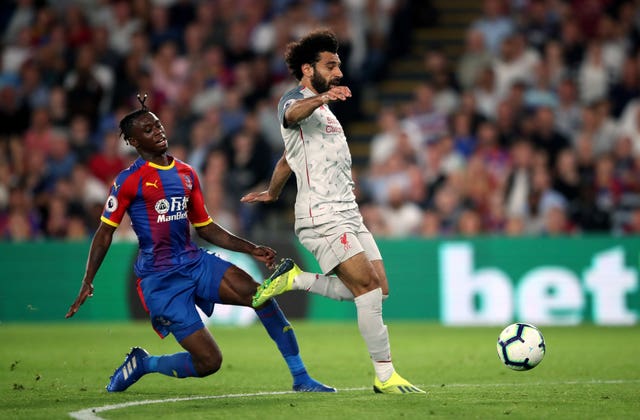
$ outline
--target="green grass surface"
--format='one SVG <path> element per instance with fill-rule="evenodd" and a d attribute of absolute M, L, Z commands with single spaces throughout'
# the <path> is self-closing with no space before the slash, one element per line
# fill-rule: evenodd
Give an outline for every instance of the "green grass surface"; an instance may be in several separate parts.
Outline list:
<path fill-rule="evenodd" d="M 176 352 L 179 348 L 172 338 L 160 340 L 147 324 L 0 324 L 0 419 L 69 419 L 69 412 L 131 402 L 159 401 L 107 410 L 98 409 L 93 415 L 108 419 L 172 418 L 205 419 L 351 419 L 450 418 L 585 418 L 604 419 L 640 418 L 640 328 L 608 328 L 591 326 L 542 328 L 547 344 L 547 356 L 537 368 L 526 372 L 511 371 L 500 364 L 494 345 L 501 328 L 445 328 L 434 324 L 389 322 L 395 367 L 403 376 L 428 391 L 427 395 L 390 396 L 374 394 L 371 389 L 373 371 L 355 324 L 317 324 L 294 322 L 304 360 L 313 377 L 340 389 L 337 394 L 269 394 L 290 390 L 290 379 L 285 365 L 273 344 L 259 325 L 246 328 L 217 327 L 212 330 L 225 356 L 221 371 L 209 378 L 180 380 L 156 374 L 146 376 L 124 393 L 110 394 L 104 390 L 107 380 L 132 345 L 140 345 L 155 354 Z M 178 401 L 161 401 L 170 398 L 183 399 Z"/>

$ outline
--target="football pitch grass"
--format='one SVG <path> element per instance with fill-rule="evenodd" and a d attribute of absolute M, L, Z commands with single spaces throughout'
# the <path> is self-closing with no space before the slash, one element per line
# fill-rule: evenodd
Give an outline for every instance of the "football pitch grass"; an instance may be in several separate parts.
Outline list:
<path fill-rule="evenodd" d="M 19 324 L 0 324 L 0 419 L 61 419 L 73 417 L 87 419 L 311 419 L 536 418 L 567 419 L 571 418 L 616 419 L 640 418 L 640 327 L 541 327 L 547 344 L 547 356 L 537 368 L 524 372 L 511 371 L 500 363 L 496 351 L 496 340 L 501 327 L 449 328 L 427 323 L 388 322 L 395 366 L 400 374 L 427 391 L 427 395 L 379 395 L 372 392 L 373 370 L 355 323 L 325 323 L 293 322 L 308 371 L 317 379 L 338 388 L 338 394 L 291 393 L 291 380 L 283 360 L 261 326 L 211 328 L 224 354 L 223 366 L 217 374 L 201 379 L 176 379 L 157 374 L 147 375 L 125 392 L 110 395 L 104 389 L 109 377 L 133 344 L 143 347 L 153 354 L 172 353 L 181 349 L 171 337 L 161 341 L 147 323 L 103 324 L 70 323 Z"/>

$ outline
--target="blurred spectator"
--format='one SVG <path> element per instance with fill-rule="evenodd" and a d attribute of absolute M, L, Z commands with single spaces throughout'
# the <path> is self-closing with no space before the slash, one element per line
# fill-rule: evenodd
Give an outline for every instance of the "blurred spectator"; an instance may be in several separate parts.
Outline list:
<path fill-rule="evenodd" d="M 366 194 L 375 204 L 384 204 L 388 202 L 390 188 L 400 186 L 407 192 L 411 189 L 413 182 L 417 177 L 411 173 L 415 172 L 420 173 L 420 171 L 416 165 L 405 160 L 400 153 L 394 153 L 381 165 L 372 168 L 370 172 L 363 181 L 363 188 Z"/>
<path fill-rule="evenodd" d="M 91 136 L 91 128 L 89 120 L 84 115 L 75 115 L 71 120 L 69 124 L 69 130 L 68 137 L 71 151 L 76 157 L 79 162 L 87 162 L 95 152 L 95 148 Z"/>
<path fill-rule="evenodd" d="M 441 223 L 439 213 L 431 209 L 427 209 L 423 214 L 422 220 L 419 231 L 421 236 L 427 238 L 438 238 L 442 235 L 441 227 Z"/>
<path fill-rule="evenodd" d="M 8 203 L 5 209 L 0 211 L 0 230 L 3 238 L 13 241 L 23 241 L 37 239 L 40 235 L 39 227 L 41 222 L 41 216 L 35 207 L 31 196 L 27 189 L 22 186 L 12 186 L 9 191 Z"/>
<path fill-rule="evenodd" d="M 32 118 L 30 109 L 27 103 L 21 99 L 15 87 L 10 85 L 5 85 L 0 88 L 0 136 L 6 140 L 9 136 L 23 134 L 29 127 L 29 122 Z"/>
<path fill-rule="evenodd" d="M 439 189 L 435 193 L 433 209 L 437 212 L 440 223 L 439 224 L 439 230 L 441 234 L 448 235 L 453 235 L 457 233 L 458 220 L 463 207 L 460 194 L 451 184 L 445 184 Z"/>
<path fill-rule="evenodd" d="M 15 2 L 16 6 L 10 18 L 9 18 L 7 26 L 5 30 L 3 38 L 5 42 L 10 44 L 14 43 L 19 36 L 20 31 L 26 28 L 28 29 L 35 17 L 36 13 L 36 4 L 35 0 L 19 0 Z"/>
<path fill-rule="evenodd" d="M 459 153 L 466 159 L 474 153 L 477 146 L 477 140 L 472 129 L 471 118 L 467 113 L 458 112 L 453 115 L 451 124 L 452 128 L 452 133 L 455 150 Z"/>
<path fill-rule="evenodd" d="M 635 58 L 627 56 L 622 67 L 620 80 L 612 85 L 608 93 L 608 98 L 612 105 L 611 113 L 614 118 L 619 118 L 628 103 L 640 95 L 640 71 L 639 64 Z"/>
<path fill-rule="evenodd" d="M 67 102 L 70 113 L 83 115 L 88 118 L 93 129 L 97 126 L 99 116 L 106 108 L 109 103 L 110 92 L 113 85 L 113 74 L 111 70 L 105 66 L 96 63 L 93 49 L 91 46 L 85 45 L 78 50 L 74 69 L 65 77 L 64 85 L 67 92 Z"/>
<path fill-rule="evenodd" d="M 535 109 L 542 106 L 549 107 L 555 109 L 558 105 L 558 99 L 556 91 L 552 84 L 550 70 L 544 60 L 536 64 L 534 68 L 534 79 L 532 85 L 527 88 L 524 97 L 524 104 L 527 109 Z"/>
<path fill-rule="evenodd" d="M 72 49 L 76 49 L 81 46 L 93 42 L 93 32 L 84 13 L 84 11 L 80 5 L 71 3 L 67 5 L 64 14 L 64 19 L 67 35 L 67 43 Z"/>
<path fill-rule="evenodd" d="M 98 63 L 112 69 L 116 69 L 120 61 L 120 57 L 116 51 L 109 45 L 109 30 L 104 26 L 100 25 L 92 28 L 91 33 L 91 43 L 94 49 L 95 56 Z M 133 45 L 132 49 L 135 49 L 136 41 L 139 38 L 134 34 L 130 43 Z"/>
<path fill-rule="evenodd" d="M 30 108 L 42 107 L 47 105 L 49 98 L 49 89 L 42 80 L 40 70 L 33 61 L 27 61 L 21 66 L 19 75 L 20 79 L 19 83 L 21 87 L 20 94 L 24 101 L 26 101 Z"/>
<path fill-rule="evenodd" d="M 413 101 L 408 106 L 407 114 L 402 123 L 415 125 L 419 131 L 423 142 L 427 142 L 438 138 L 447 132 L 448 128 L 446 116 L 442 111 L 436 108 L 435 97 L 436 93 L 433 86 L 428 83 L 421 83 L 416 88 Z"/>
<path fill-rule="evenodd" d="M 46 214 L 43 227 L 47 237 L 55 239 L 63 239 L 67 236 L 68 220 L 68 203 L 63 198 L 56 195 L 53 195 L 48 201 L 45 213 Z"/>
<path fill-rule="evenodd" d="M 151 69 L 151 73 L 153 88 L 166 96 L 169 102 L 175 101 L 187 78 L 190 68 L 189 62 L 183 57 L 179 56 L 179 51 L 176 42 L 167 40 L 159 45 L 153 58 Z"/>
<path fill-rule="evenodd" d="M 552 167 L 555 163 L 556 157 L 562 149 L 570 147 L 569 140 L 558 131 L 555 127 L 555 116 L 552 108 L 545 107 L 540 107 L 535 112 L 535 125 L 532 137 L 533 142 L 536 148 L 540 149 L 547 153 L 549 157 L 549 163 Z"/>
<path fill-rule="evenodd" d="M 467 30 L 465 41 L 465 49 L 458 60 L 456 73 L 457 79 L 460 84 L 462 89 L 467 90 L 472 88 L 483 70 L 491 65 L 493 56 L 485 47 L 484 35 L 480 30 L 474 29 Z"/>
<path fill-rule="evenodd" d="M 391 237 L 404 237 L 416 234 L 422 221 L 422 211 L 418 205 L 408 200 L 406 191 L 402 186 L 393 184 L 389 187 L 387 203 L 380 207 L 380 216 L 386 226 L 384 235 Z"/>
<path fill-rule="evenodd" d="M 240 198 L 252 190 L 266 189 L 270 178 L 272 169 L 271 152 L 267 143 L 262 137 L 247 130 L 242 130 L 233 134 L 227 147 L 229 194 L 239 208 L 240 229 L 245 232 L 250 232 L 259 217 L 262 206 L 240 204 Z"/>
<path fill-rule="evenodd" d="M 609 1 L 593 0 L 571 0 L 569 3 L 570 6 L 572 19 L 578 24 L 582 32 L 588 37 L 593 37 L 596 35 L 598 27 L 597 23 L 599 19 L 606 11 L 606 5 Z"/>
<path fill-rule="evenodd" d="M 434 105 L 437 110 L 446 115 L 451 114 L 458 105 L 459 99 L 457 92 L 459 89 L 457 80 L 447 57 L 442 50 L 434 49 L 430 49 L 424 56 L 424 62 L 427 81 L 432 85 L 434 92 Z"/>
<path fill-rule="evenodd" d="M 526 4 L 523 11 L 520 15 L 519 30 L 526 34 L 526 39 L 527 43 L 539 51 L 543 50 L 545 45 L 550 41 L 558 37 L 560 30 L 560 17 L 557 12 L 552 7 L 553 2 L 542 0 L 529 0 Z"/>
<path fill-rule="evenodd" d="M 187 156 L 186 162 L 194 168 L 200 177 L 204 168 L 209 150 L 216 146 L 216 139 L 210 136 L 209 126 L 205 120 L 199 120 L 193 125 L 190 136 L 190 150 Z"/>
<path fill-rule="evenodd" d="M 540 234 L 544 233 L 546 220 L 548 211 L 552 209 L 561 209 L 564 213 L 567 208 L 567 203 L 565 198 L 559 193 L 552 188 L 552 176 L 547 166 L 537 165 L 533 168 L 532 187 L 529 196 L 529 216 L 526 229 L 529 233 L 536 234 Z"/>
<path fill-rule="evenodd" d="M 481 71 L 476 80 L 473 91 L 477 104 L 479 112 L 486 118 L 491 118 L 495 117 L 495 110 L 498 104 L 500 97 L 497 87 L 495 76 L 495 70 L 491 67 L 486 67 Z"/>
<path fill-rule="evenodd" d="M 213 148 L 207 156 L 203 170 L 204 176 L 202 180 L 204 191 L 205 203 L 209 212 L 216 221 L 226 228 L 238 230 L 240 226 L 239 218 L 235 210 L 236 206 L 235 195 L 231 197 L 224 192 L 228 189 L 226 174 L 229 166 L 226 154 L 221 148 Z"/>
<path fill-rule="evenodd" d="M 565 207 L 559 204 L 557 205 L 553 205 L 547 209 L 544 215 L 544 226 L 542 232 L 542 234 L 550 236 L 564 235 L 572 232 L 572 228 Z"/>
<path fill-rule="evenodd" d="M 525 223 L 522 217 L 515 216 L 507 219 L 506 224 L 504 230 L 505 235 L 510 236 L 520 236 L 526 233 L 525 230 Z"/>
<path fill-rule="evenodd" d="M 557 107 L 553 110 L 556 116 L 555 121 L 555 125 L 558 131 L 564 136 L 571 139 L 575 138 L 579 130 L 582 123 L 581 118 L 581 108 L 578 99 L 577 90 L 574 81 L 569 78 L 563 78 L 557 87 L 557 92 L 558 102 Z"/>
<path fill-rule="evenodd" d="M 482 5 L 482 16 L 475 20 L 472 24 L 472 28 L 482 32 L 488 49 L 494 56 L 497 55 L 503 40 L 508 36 L 514 32 L 515 28 L 514 22 L 507 13 L 506 7 L 506 2 L 501 0 L 483 0 Z"/>
<path fill-rule="evenodd" d="M 469 237 L 472 236 L 479 236 L 482 232 L 482 223 L 481 218 L 478 212 L 471 208 L 466 208 L 461 211 L 458 221 L 457 233 L 460 235 Z"/>
<path fill-rule="evenodd" d="M 55 128 L 63 130 L 69 125 L 71 118 L 68 108 L 67 103 L 66 90 L 61 86 L 55 86 L 50 90 L 48 99 L 47 109 L 50 121 Z M 86 117 L 83 117 L 87 123 Z"/>
<path fill-rule="evenodd" d="M 51 125 L 48 110 L 43 107 L 32 110 L 31 122 L 29 127 L 24 136 L 24 146 L 26 150 L 39 150 L 46 154 L 50 152 L 53 137 L 55 136 L 54 129 Z"/>
<path fill-rule="evenodd" d="M 580 98 L 583 103 L 592 103 L 605 97 L 607 93 L 610 81 L 609 78 L 608 70 L 605 64 L 602 45 L 599 41 L 590 41 L 587 46 L 586 54 L 579 68 L 578 79 Z"/>
<path fill-rule="evenodd" d="M 129 1 L 119 0 L 115 0 L 106 12 L 108 16 L 104 16 L 104 20 L 97 20 L 101 22 L 106 22 L 110 35 L 110 45 L 119 55 L 126 55 L 129 51 L 131 47 L 130 39 L 134 33 L 141 29 L 142 22 L 132 15 L 131 5 Z"/>
<path fill-rule="evenodd" d="M 629 45 L 622 32 L 623 27 L 616 22 L 612 17 L 607 14 L 603 14 L 599 19 L 597 26 L 597 38 L 601 44 L 602 48 L 602 55 L 604 63 L 611 81 L 618 80 L 620 76 L 624 60 L 629 50 Z"/>
<path fill-rule="evenodd" d="M 505 150 L 498 144 L 498 134 L 495 125 L 491 122 L 483 122 L 478 128 L 477 133 L 477 147 L 474 155 L 480 159 L 490 177 L 491 181 L 494 185 L 499 185 L 506 177 L 506 173 L 509 167 L 509 157 Z"/>
<path fill-rule="evenodd" d="M 551 40 L 544 45 L 544 46 L 542 59 L 547 70 L 550 86 L 557 90 L 562 80 L 568 79 L 570 75 L 569 70 L 565 62 L 563 46 L 559 41 Z"/>
<path fill-rule="evenodd" d="M 476 97 L 472 91 L 463 91 L 460 96 L 459 105 L 456 110 L 456 112 L 464 113 L 468 116 L 471 126 L 471 130 L 475 133 L 479 124 L 487 120 L 487 117 L 485 116 L 479 111 L 477 102 Z"/>
<path fill-rule="evenodd" d="M 615 140 L 618 135 L 618 128 L 608 115 L 608 106 L 606 101 L 600 101 L 584 107 L 582 115 L 582 125 L 580 133 L 589 136 L 592 140 L 594 153 L 599 154 L 606 153 L 611 151 Z"/>
<path fill-rule="evenodd" d="M 47 190 L 52 189 L 56 182 L 61 179 L 69 177 L 71 174 L 74 166 L 78 160 L 76 155 L 72 150 L 67 137 L 61 133 L 59 133 L 51 137 L 50 147 L 46 164 L 47 172 L 46 182 Z"/>
<path fill-rule="evenodd" d="M 581 210 L 581 197 L 583 186 L 578 168 L 576 154 L 573 149 L 568 148 L 561 151 L 559 154 L 552 172 L 553 178 L 553 182 L 552 186 L 554 190 L 560 193 L 565 199 L 567 203 L 566 211 L 571 219 L 576 219 Z"/>
<path fill-rule="evenodd" d="M 629 235 L 636 235 L 640 233 L 640 208 L 633 210 L 627 220 L 624 224 L 622 228 L 622 233 Z"/>
<path fill-rule="evenodd" d="M 160 46 L 168 42 L 178 46 L 181 42 L 182 34 L 178 27 L 172 26 L 170 19 L 169 10 L 167 6 L 160 4 L 152 4 L 150 12 L 150 17 L 146 31 L 148 33 L 151 50 L 155 51 L 159 50 Z"/>
<path fill-rule="evenodd" d="M 529 210 L 528 198 L 530 195 L 532 186 L 533 160 L 533 147 L 529 141 L 525 139 L 518 139 L 511 144 L 510 152 L 511 167 L 506 177 L 504 203 L 506 213 L 508 217 L 518 217 L 523 218 L 528 216 Z"/>
<path fill-rule="evenodd" d="M 16 41 L 5 46 L 2 53 L 2 76 L 5 81 L 15 81 L 17 78 L 23 64 L 33 57 L 34 52 L 31 46 L 31 34 L 29 28 L 27 26 L 20 28 Z"/>
<path fill-rule="evenodd" d="M 391 107 L 386 107 L 381 110 L 377 117 L 377 121 L 380 131 L 371 139 L 371 143 L 369 155 L 370 163 L 372 167 L 382 164 L 394 153 L 399 152 L 404 156 L 410 157 L 416 155 L 421 146 L 422 138 L 416 126 L 406 121 L 401 122 L 395 109 Z"/>
<path fill-rule="evenodd" d="M 106 185 L 110 185 L 113 181 L 116 175 L 125 168 L 125 161 L 119 154 L 122 141 L 117 132 L 113 131 L 108 133 L 104 136 L 102 149 L 91 157 L 88 162 L 89 169 L 93 176 L 94 176 Z"/>
<path fill-rule="evenodd" d="M 533 82 L 534 69 L 540 60 L 540 54 L 535 50 L 527 45 L 524 38 L 521 34 L 515 33 L 505 38 L 502 42 L 500 49 L 500 53 L 495 61 L 493 66 L 495 74 L 496 88 L 499 96 L 504 97 L 514 83 L 519 82 L 529 85 Z"/>

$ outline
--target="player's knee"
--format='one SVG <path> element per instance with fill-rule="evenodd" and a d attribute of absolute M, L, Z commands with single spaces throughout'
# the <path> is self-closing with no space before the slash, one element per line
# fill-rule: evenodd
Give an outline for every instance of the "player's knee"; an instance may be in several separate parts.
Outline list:
<path fill-rule="evenodd" d="M 216 354 L 211 354 L 206 357 L 202 358 L 193 364 L 196 364 L 196 369 L 201 377 L 209 376 L 215 373 L 220 370 L 222 363 L 222 353 L 214 353 Z"/>
<path fill-rule="evenodd" d="M 368 290 L 374 290 L 378 288 L 383 288 L 383 283 L 375 272 L 374 272 L 364 278 L 361 284 Z M 383 293 L 384 295 L 384 291 L 383 289 Z M 387 292 L 388 294 L 388 289 Z"/>

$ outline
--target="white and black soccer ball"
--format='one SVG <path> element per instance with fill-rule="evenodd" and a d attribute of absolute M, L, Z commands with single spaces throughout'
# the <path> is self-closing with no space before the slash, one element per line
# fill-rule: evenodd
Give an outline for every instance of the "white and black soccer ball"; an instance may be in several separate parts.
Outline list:
<path fill-rule="evenodd" d="M 500 333 L 497 343 L 497 352 L 503 364 L 511 369 L 520 371 L 525 370 L 529 370 L 537 366 L 543 360 L 546 350 L 546 346 L 544 338 L 541 332 L 535 326 L 524 323 L 515 323 L 508 326 Z"/>

